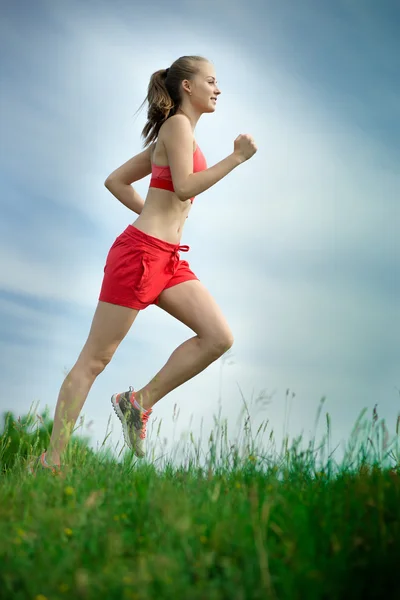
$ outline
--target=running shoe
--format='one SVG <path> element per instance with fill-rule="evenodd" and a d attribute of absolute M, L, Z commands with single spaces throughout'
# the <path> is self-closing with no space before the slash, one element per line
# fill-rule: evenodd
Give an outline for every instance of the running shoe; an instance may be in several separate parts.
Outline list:
<path fill-rule="evenodd" d="M 51 465 L 46 462 L 45 456 L 46 452 L 43 452 L 40 456 L 33 459 L 28 463 L 27 469 L 30 474 L 35 475 L 38 470 L 49 470 L 55 475 L 59 474 L 61 469 L 60 465 Z"/>
<path fill-rule="evenodd" d="M 129 391 L 115 394 L 110 398 L 115 412 L 121 421 L 122 425 L 125 443 L 139 458 L 145 457 L 144 441 L 146 437 L 146 428 L 148 419 L 152 412 L 152 409 L 145 410 L 143 407 L 138 408 L 138 402 L 135 406 L 135 397 L 133 388 L 130 386 Z"/>

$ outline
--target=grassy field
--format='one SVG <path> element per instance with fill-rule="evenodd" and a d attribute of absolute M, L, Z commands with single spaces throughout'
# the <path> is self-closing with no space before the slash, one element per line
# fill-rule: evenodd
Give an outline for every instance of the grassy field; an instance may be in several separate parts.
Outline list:
<path fill-rule="evenodd" d="M 265 449 L 265 440 L 273 441 L 273 432 L 267 434 L 265 425 L 252 433 L 248 411 L 244 413 L 243 438 L 233 444 L 227 439 L 226 424 L 218 422 L 208 442 L 208 452 L 204 456 L 191 438 L 185 462 L 177 468 L 167 461 L 156 465 L 151 450 L 147 458 L 139 462 L 127 452 L 117 460 L 105 449 L 94 452 L 72 440 L 66 453 L 64 471 L 57 477 L 44 470 L 33 477 L 26 473 L 26 458 L 21 451 L 11 469 L 3 469 L 0 482 L 0 600 L 52 600 L 69 598 L 123 600 L 173 599 L 200 600 L 291 599 L 289 600 L 399 598 L 400 520 L 399 418 L 394 439 L 390 443 L 387 428 L 374 411 L 370 423 L 362 412 L 355 426 L 342 463 L 336 464 L 330 445 L 330 418 L 326 414 L 326 433 L 317 448 L 314 440 L 301 450 L 301 437 L 289 444 L 287 436 L 280 452 Z M 38 454 L 41 448 L 34 435 L 17 432 L 29 437 L 29 451 Z M 2 435 L 0 457 L 4 457 L 8 436 Z M 256 449 L 263 438 L 263 450 Z"/>

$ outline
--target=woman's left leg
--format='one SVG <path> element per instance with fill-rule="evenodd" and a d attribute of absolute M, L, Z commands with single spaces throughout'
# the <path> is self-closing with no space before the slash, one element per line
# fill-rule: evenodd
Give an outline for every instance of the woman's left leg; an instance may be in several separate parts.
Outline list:
<path fill-rule="evenodd" d="M 158 306 L 192 329 L 196 335 L 183 343 L 174 351 L 165 365 L 149 383 L 141 389 L 135 392 L 136 399 L 145 409 L 149 409 L 164 396 L 202 371 L 226 352 L 233 345 L 233 335 L 218 305 L 210 293 L 199 280 L 189 280 L 164 290 L 159 297 Z"/>

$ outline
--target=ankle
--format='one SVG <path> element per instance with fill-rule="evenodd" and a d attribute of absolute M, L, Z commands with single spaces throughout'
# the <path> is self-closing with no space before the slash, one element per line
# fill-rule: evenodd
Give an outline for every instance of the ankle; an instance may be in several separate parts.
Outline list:
<path fill-rule="evenodd" d="M 134 398 L 139 405 L 146 411 L 152 408 L 152 405 L 148 397 L 146 401 L 145 395 L 139 391 L 134 393 Z"/>

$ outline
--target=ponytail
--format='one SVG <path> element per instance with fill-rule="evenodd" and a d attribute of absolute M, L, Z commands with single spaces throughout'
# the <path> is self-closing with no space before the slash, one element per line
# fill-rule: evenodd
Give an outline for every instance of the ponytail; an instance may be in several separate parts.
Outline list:
<path fill-rule="evenodd" d="M 170 115 L 175 106 L 175 104 L 166 86 L 166 80 L 168 69 L 164 69 L 155 72 L 151 77 L 148 88 L 148 91 L 146 99 L 148 103 L 147 122 L 142 132 L 142 136 L 144 139 L 144 146 L 146 147 L 151 143 L 157 139 L 159 131 L 162 125 Z"/>

